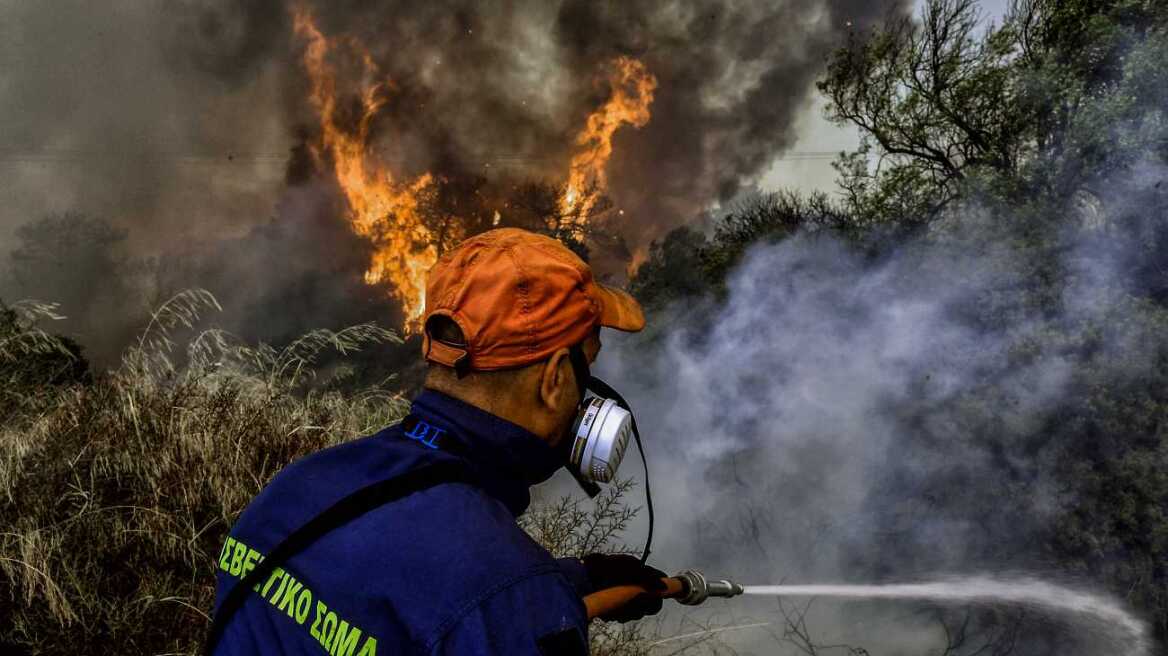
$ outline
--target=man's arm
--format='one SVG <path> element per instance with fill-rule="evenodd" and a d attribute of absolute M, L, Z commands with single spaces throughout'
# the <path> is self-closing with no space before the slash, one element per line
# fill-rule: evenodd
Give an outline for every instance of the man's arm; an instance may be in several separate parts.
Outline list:
<path fill-rule="evenodd" d="M 479 656 L 587 656 L 587 620 L 584 606 L 575 589 L 560 572 L 547 572 L 520 579 L 492 592 L 477 604 L 469 609 L 440 635 L 429 651 L 432 656 L 474 655 Z"/>

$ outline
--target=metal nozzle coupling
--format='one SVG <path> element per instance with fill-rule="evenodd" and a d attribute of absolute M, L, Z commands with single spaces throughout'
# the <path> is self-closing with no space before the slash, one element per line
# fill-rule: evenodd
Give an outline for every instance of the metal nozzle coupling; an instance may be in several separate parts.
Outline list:
<path fill-rule="evenodd" d="M 684 570 L 675 577 L 683 582 L 684 590 L 682 595 L 678 599 L 679 603 L 687 605 L 697 605 L 702 603 L 710 597 L 732 597 L 742 594 L 744 590 L 742 586 L 729 580 L 708 580 L 699 572 L 695 570 Z"/>

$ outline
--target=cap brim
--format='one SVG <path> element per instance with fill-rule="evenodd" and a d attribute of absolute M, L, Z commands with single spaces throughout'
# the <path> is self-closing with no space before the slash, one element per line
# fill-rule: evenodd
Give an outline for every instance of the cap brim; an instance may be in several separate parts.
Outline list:
<path fill-rule="evenodd" d="M 624 291 L 596 283 L 595 287 L 597 299 L 601 304 L 600 325 L 628 332 L 637 332 L 643 329 L 645 325 L 645 318 L 640 304 L 629 294 Z"/>

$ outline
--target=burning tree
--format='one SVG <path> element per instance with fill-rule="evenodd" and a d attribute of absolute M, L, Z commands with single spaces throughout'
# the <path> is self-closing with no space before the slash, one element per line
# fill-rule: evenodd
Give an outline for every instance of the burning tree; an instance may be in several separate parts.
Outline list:
<path fill-rule="evenodd" d="M 373 130 L 381 109 L 393 100 L 394 83 L 384 79 L 371 55 L 357 40 L 347 37 L 329 38 L 320 30 L 306 6 L 293 9 L 294 30 L 305 45 L 302 62 L 310 83 L 310 102 L 319 119 L 319 132 L 308 146 L 317 170 L 334 178 L 347 203 L 347 220 L 355 232 L 371 241 L 376 248 L 365 277 L 369 283 L 391 282 L 406 317 L 406 331 L 415 331 L 424 307 L 424 277 L 441 253 L 468 236 L 501 225 L 518 225 L 550 234 L 582 248 L 605 228 L 594 223 L 613 207 L 605 194 L 607 186 L 606 166 L 613 153 L 613 136 L 623 125 L 642 126 L 649 120 L 656 80 L 641 62 L 624 56 L 612 60 L 596 81 L 608 90 L 608 99 L 587 118 L 584 128 L 575 136 L 573 154 L 563 183 L 504 181 L 494 190 L 484 176 L 462 172 L 434 174 L 428 171 L 407 179 L 395 174 L 373 149 Z M 357 72 L 345 76 L 338 73 L 338 60 Z"/>

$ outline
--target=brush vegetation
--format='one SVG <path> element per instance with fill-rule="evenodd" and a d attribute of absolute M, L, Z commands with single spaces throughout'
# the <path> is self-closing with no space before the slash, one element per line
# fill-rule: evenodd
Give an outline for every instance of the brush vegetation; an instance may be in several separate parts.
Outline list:
<path fill-rule="evenodd" d="M 213 559 L 236 515 L 277 471 L 297 456 L 376 430 L 399 417 L 405 404 L 397 395 L 375 388 L 351 395 L 307 385 L 316 359 L 329 349 L 347 353 L 371 343 L 398 339 L 393 333 L 367 324 L 338 332 L 316 331 L 280 349 L 245 346 L 214 330 L 198 334 L 180 351 L 172 335 L 193 325 L 199 314 L 216 305 L 205 291 L 177 295 L 153 314 L 150 325 L 116 369 L 96 375 L 87 372 L 76 348 L 38 328 L 37 319 L 52 319 L 51 308 L 26 304 L 5 309 L 0 342 L 0 375 L 4 380 L 4 422 L 0 432 L 0 587 L 0 643 L 19 653 L 193 653 L 207 625 L 214 592 Z"/>
<path fill-rule="evenodd" d="M 203 290 L 179 293 L 153 312 L 147 326 L 116 369 L 92 374 L 76 345 L 42 328 L 59 317 L 54 306 L 28 302 L 0 308 L 0 403 L 5 419 L 0 431 L 0 647 L 5 653 L 52 654 L 94 653 L 196 654 L 209 624 L 215 585 L 214 562 L 229 529 L 245 506 L 281 468 L 302 455 L 380 430 L 404 415 L 409 402 L 386 386 L 349 386 L 350 370 L 334 360 L 373 345 L 402 341 L 395 333 L 370 324 L 308 333 L 281 348 L 245 345 L 218 329 L 195 331 L 201 315 L 219 308 L 214 298 Z M 582 555 L 596 551 L 621 550 L 620 535 L 636 512 L 623 501 L 632 483 L 622 482 L 594 503 L 566 497 L 527 512 L 521 525 L 557 555 Z M 592 636 L 594 653 L 615 656 L 643 655 L 649 634 L 634 627 L 597 623 Z"/>

